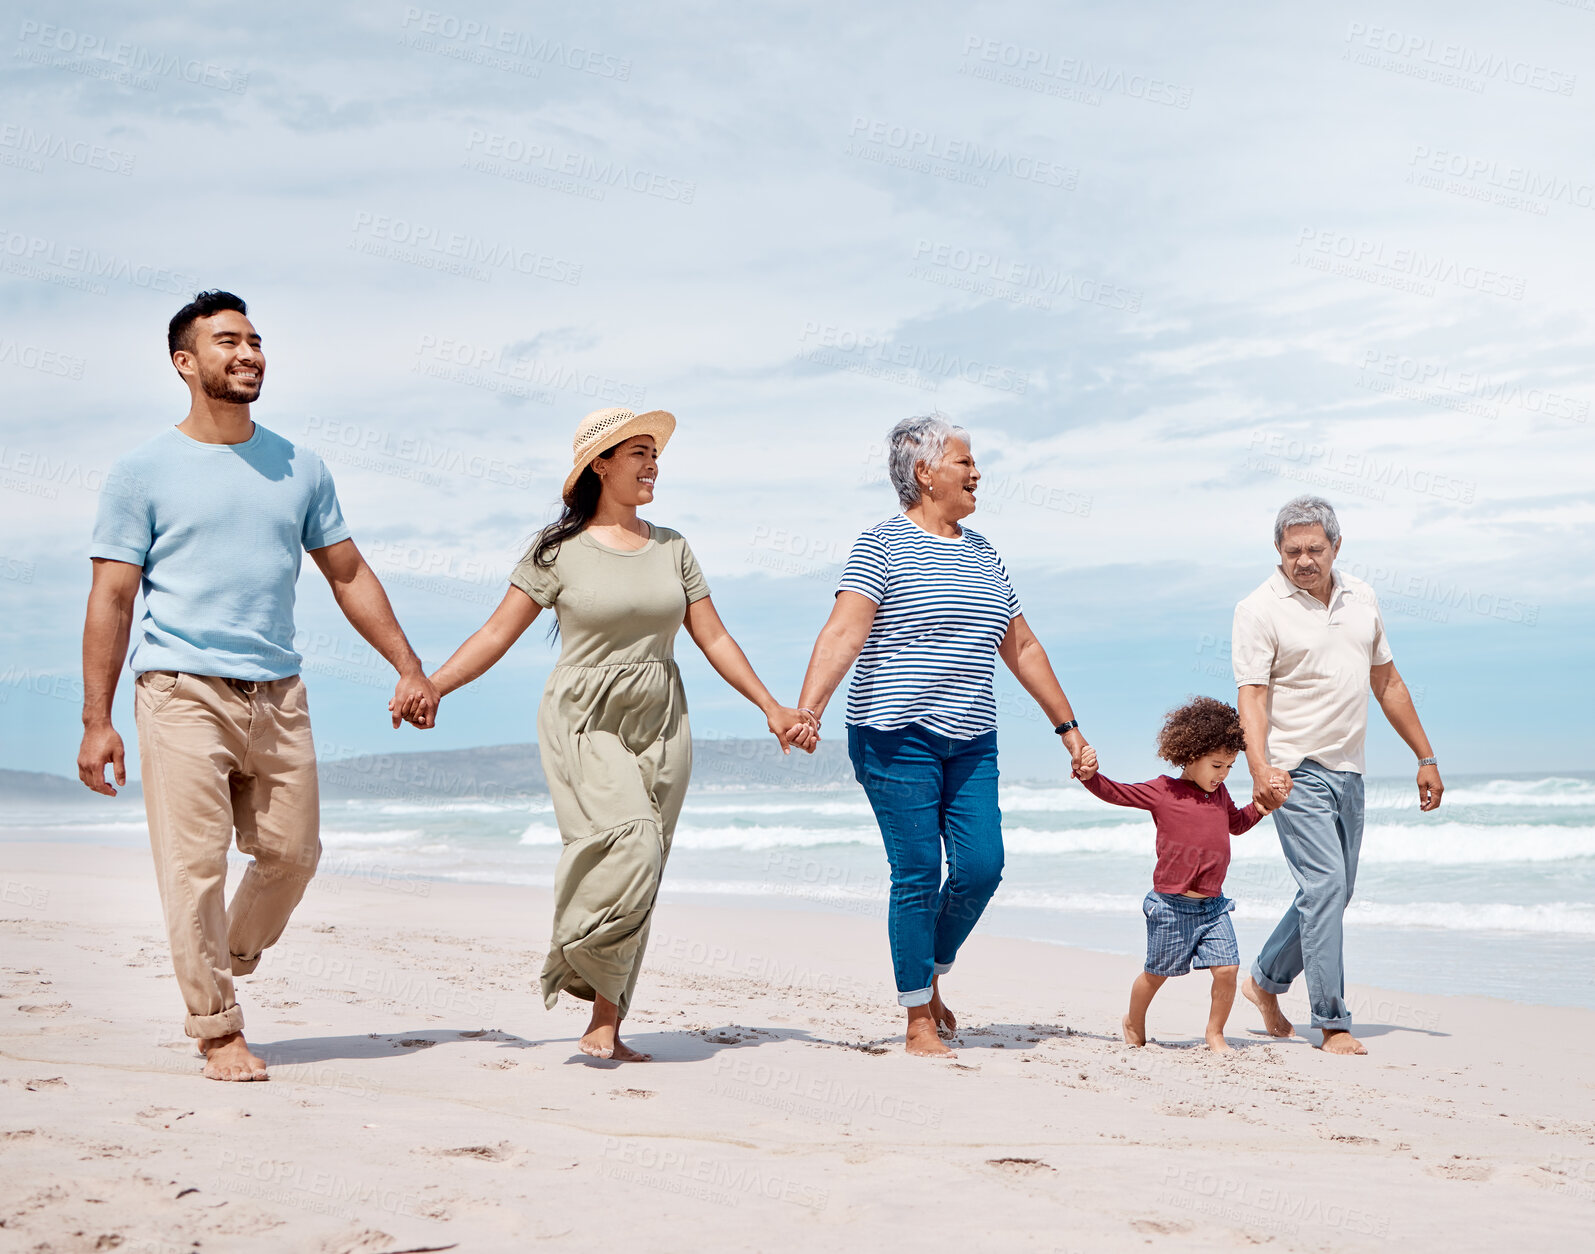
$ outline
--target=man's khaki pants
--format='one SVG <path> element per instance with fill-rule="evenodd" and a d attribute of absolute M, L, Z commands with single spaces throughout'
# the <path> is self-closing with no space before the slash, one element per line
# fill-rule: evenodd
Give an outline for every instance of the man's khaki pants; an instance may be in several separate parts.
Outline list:
<path fill-rule="evenodd" d="M 233 976 L 253 972 L 263 951 L 279 939 L 319 861 L 319 797 L 314 748 L 304 685 L 298 676 L 258 684 L 184 673 L 152 671 L 141 674 L 136 681 L 135 706 L 148 825 L 177 981 L 188 1011 L 185 1030 L 190 1037 L 209 1039 L 243 1030 L 243 1015 L 235 1000 Z M 235 832 L 238 849 L 253 858 L 228 907 L 225 901 L 227 857 Z"/>

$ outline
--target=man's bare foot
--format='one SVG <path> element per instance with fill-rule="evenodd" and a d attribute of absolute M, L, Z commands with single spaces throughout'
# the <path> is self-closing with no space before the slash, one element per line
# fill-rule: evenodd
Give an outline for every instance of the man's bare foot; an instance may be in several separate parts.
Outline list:
<path fill-rule="evenodd" d="M 928 1005 L 909 1008 L 905 1044 L 906 1051 L 913 1056 L 953 1058 L 957 1054 L 943 1043 L 937 1029 L 937 1024 Z"/>
<path fill-rule="evenodd" d="M 1280 1009 L 1277 995 L 1265 991 L 1258 987 L 1254 979 L 1248 977 L 1242 985 L 1242 994 L 1257 1007 L 1262 1014 L 1265 1028 L 1270 1036 L 1281 1038 L 1290 1038 L 1296 1035 L 1293 1025 Z"/>
<path fill-rule="evenodd" d="M 1132 1023 L 1131 1017 L 1127 1013 L 1122 1020 L 1122 1026 L 1123 1038 L 1127 1044 L 1137 1047 L 1144 1046 L 1146 1042 L 1145 1026 L 1144 1020 L 1139 1024 Z"/>
<path fill-rule="evenodd" d="M 1322 1051 L 1330 1053 L 1345 1055 L 1367 1055 L 1367 1049 L 1347 1030 L 1326 1030 L 1323 1033 Z"/>
<path fill-rule="evenodd" d="M 205 1078 L 221 1081 L 236 1082 L 266 1081 L 268 1076 L 265 1062 L 250 1051 L 241 1032 L 199 1041 L 199 1047 L 206 1060 L 203 1072 Z"/>
<path fill-rule="evenodd" d="M 951 1038 L 957 1031 L 957 1018 L 944 1004 L 939 993 L 939 976 L 933 978 L 932 997 L 929 1006 L 939 1034 L 945 1038 Z"/>
<path fill-rule="evenodd" d="M 1220 1053 L 1235 1052 L 1222 1034 L 1215 1035 L 1209 1034 L 1206 1039 L 1208 1049 L 1214 1052 Z"/>

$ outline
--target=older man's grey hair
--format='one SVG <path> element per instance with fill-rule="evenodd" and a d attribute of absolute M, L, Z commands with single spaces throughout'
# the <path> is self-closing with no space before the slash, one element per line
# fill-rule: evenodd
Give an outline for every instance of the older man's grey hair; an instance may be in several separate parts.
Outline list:
<path fill-rule="evenodd" d="M 920 464 L 933 471 L 941 462 L 949 439 L 959 439 L 969 446 L 970 438 L 968 431 L 951 423 L 940 413 L 902 419 L 892 429 L 888 438 L 888 467 L 891 481 L 897 492 L 901 504 L 905 509 L 919 503 L 921 492 L 915 473 L 916 466 Z"/>
<path fill-rule="evenodd" d="M 1304 495 L 1290 500 L 1280 510 L 1275 519 L 1274 534 L 1276 548 L 1282 544 L 1285 531 L 1290 527 L 1304 525 L 1320 525 L 1331 546 L 1338 544 L 1341 537 L 1341 529 L 1334 509 L 1328 501 L 1318 496 Z"/>

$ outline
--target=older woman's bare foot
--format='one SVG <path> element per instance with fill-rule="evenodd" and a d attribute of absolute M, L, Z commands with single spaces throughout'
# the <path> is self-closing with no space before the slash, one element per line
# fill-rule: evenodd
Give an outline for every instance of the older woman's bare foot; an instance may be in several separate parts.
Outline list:
<path fill-rule="evenodd" d="M 1228 1043 L 1223 1034 L 1208 1034 L 1206 1038 L 1207 1049 L 1217 1053 L 1236 1052 Z"/>
<path fill-rule="evenodd" d="M 593 1012 L 588 1026 L 579 1043 L 579 1049 L 585 1054 L 598 1058 L 622 1062 L 645 1062 L 651 1060 L 651 1055 L 634 1050 L 621 1041 L 618 1034 L 619 1016 L 618 1007 L 601 996 L 595 997 Z"/>
<path fill-rule="evenodd" d="M 932 998 L 929 1004 L 933 1020 L 936 1024 L 939 1035 L 945 1038 L 951 1038 L 957 1031 L 957 1018 L 944 1004 L 939 993 L 939 976 L 934 976 L 932 987 Z"/>
<path fill-rule="evenodd" d="M 1269 1035 L 1280 1038 L 1290 1038 L 1296 1035 L 1293 1025 L 1280 1008 L 1277 995 L 1265 991 L 1258 987 L 1253 978 L 1247 977 L 1242 986 L 1242 994 L 1258 1008 L 1262 1015 L 1265 1028 Z"/>
<path fill-rule="evenodd" d="M 265 1062 L 250 1051 L 241 1032 L 199 1041 L 199 1048 L 206 1060 L 203 1072 L 204 1077 L 218 1081 L 239 1082 L 266 1081 L 268 1076 Z"/>
<path fill-rule="evenodd" d="M 905 1036 L 905 1047 L 908 1053 L 915 1056 L 953 1058 L 957 1055 L 943 1043 L 938 1032 L 936 1022 L 929 1005 L 908 1008 L 908 1024 Z"/>
<path fill-rule="evenodd" d="M 1348 1030 L 1332 1030 L 1324 1029 L 1323 1034 L 1322 1050 L 1327 1053 L 1346 1055 L 1367 1055 L 1367 1049 Z"/>
<path fill-rule="evenodd" d="M 1144 1046 L 1146 1042 L 1144 1017 L 1139 1023 L 1133 1023 L 1130 1015 L 1126 1013 L 1121 1022 L 1123 1037 L 1126 1043 L 1132 1046 L 1139 1047 Z"/>

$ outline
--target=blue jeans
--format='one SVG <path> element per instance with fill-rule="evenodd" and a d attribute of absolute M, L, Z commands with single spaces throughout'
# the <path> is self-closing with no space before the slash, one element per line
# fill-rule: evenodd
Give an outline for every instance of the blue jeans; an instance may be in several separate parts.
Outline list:
<path fill-rule="evenodd" d="M 948 970 L 1000 882 L 1003 864 L 995 730 L 967 740 L 952 739 L 915 724 L 893 732 L 848 725 L 848 753 L 877 819 L 891 868 L 889 932 L 899 1004 L 912 1008 L 930 1002 L 933 977 Z M 948 877 L 942 881 L 942 851 L 945 844 Z"/>
<path fill-rule="evenodd" d="M 1277 994 L 1286 992 L 1296 977 L 1305 972 L 1313 1028 L 1349 1031 L 1353 1017 L 1344 999 L 1343 914 L 1353 894 L 1364 823 L 1364 781 L 1360 773 L 1331 771 L 1309 760 L 1290 773 L 1294 784 L 1288 799 L 1273 815 L 1284 856 L 1299 887 L 1295 899 L 1262 948 L 1250 973 L 1260 989 Z"/>

